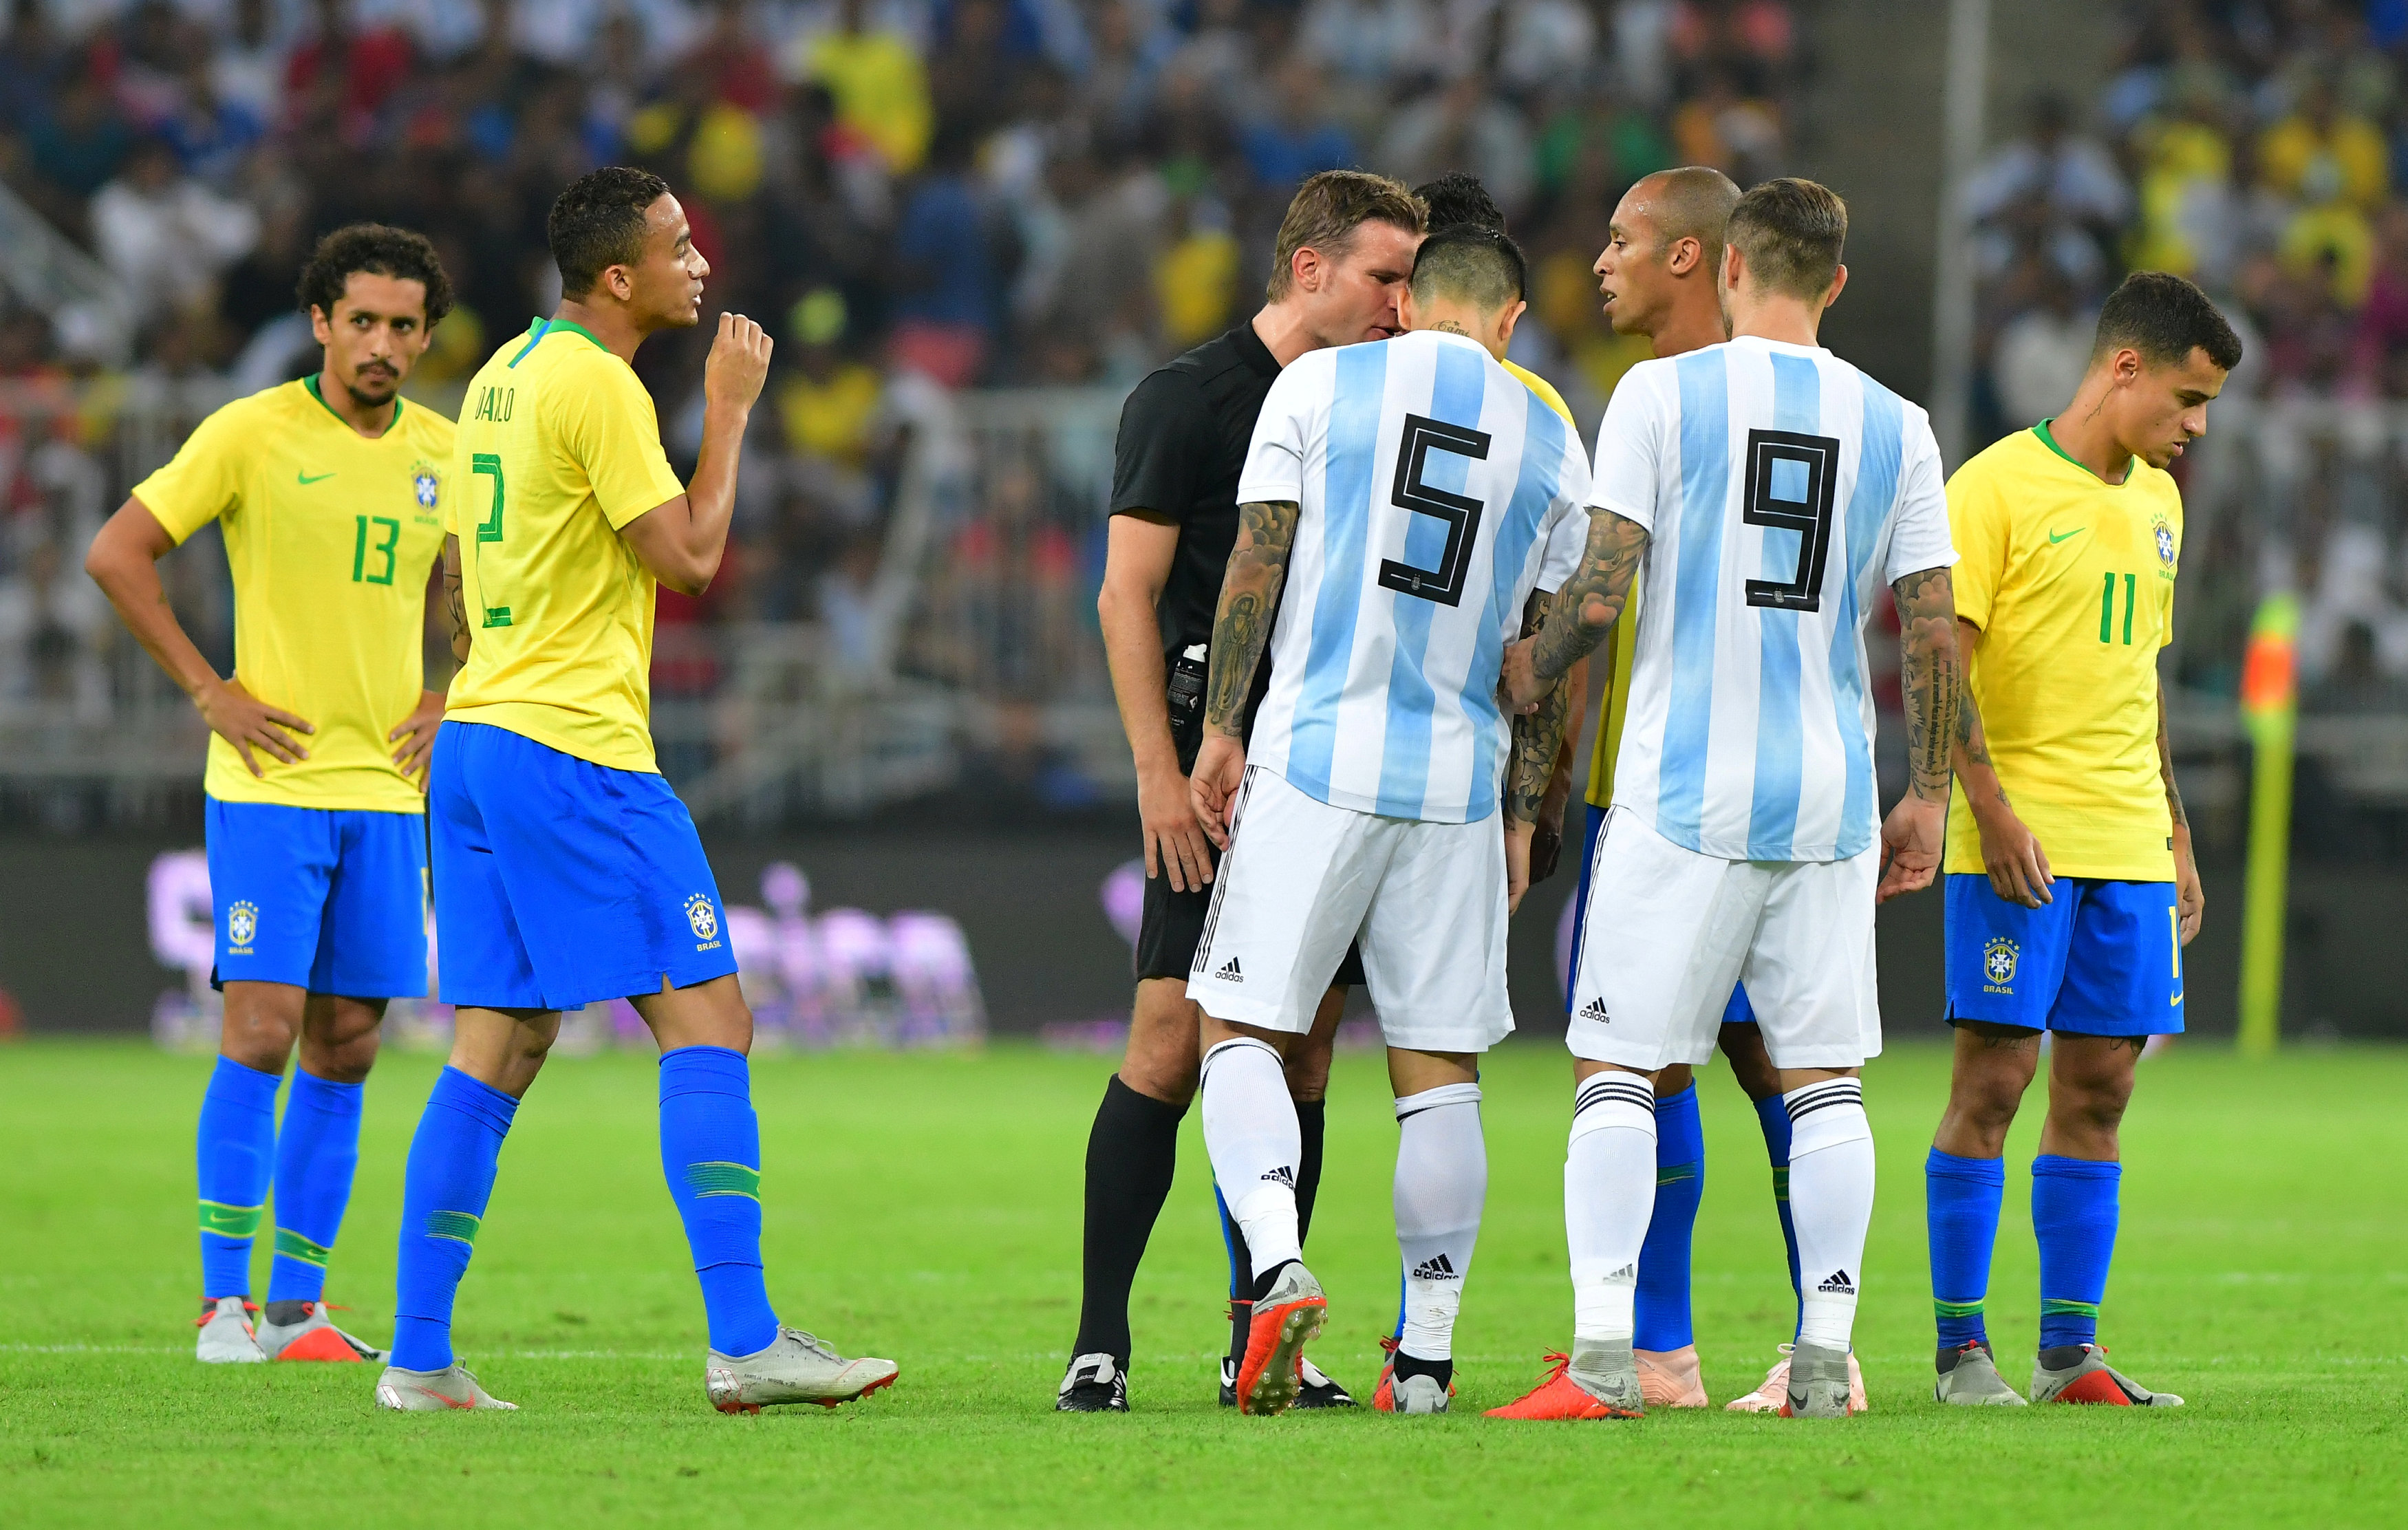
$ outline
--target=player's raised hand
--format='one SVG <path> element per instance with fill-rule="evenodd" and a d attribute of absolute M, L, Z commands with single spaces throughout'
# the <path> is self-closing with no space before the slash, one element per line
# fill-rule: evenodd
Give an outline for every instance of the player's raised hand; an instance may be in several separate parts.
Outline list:
<path fill-rule="evenodd" d="M 1226 851 L 1229 843 L 1231 821 L 1245 769 L 1244 745 L 1236 736 L 1207 732 L 1189 779 L 1194 816 L 1216 848 Z"/>
<path fill-rule="evenodd" d="M 1882 871 L 1876 893 L 1877 905 L 1901 894 L 1921 891 L 1932 884 L 1941 862 L 1944 837 L 1947 805 L 1945 797 L 1931 800 L 1910 791 L 1890 812 L 1882 828 Z"/>
<path fill-rule="evenodd" d="M 757 400 L 764 385 L 773 348 L 772 339 L 756 322 L 738 314 L 723 311 L 719 317 L 718 330 L 707 359 L 704 379 L 706 402 L 747 409 Z"/>
<path fill-rule="evenodd" d="M 388 740 L 401 745 L 392 758 L 403 774 L 416 779 L 424 790 L 432 746 L 443 720 L 446 693 L 423 690 L 419 706 L 388 735 Z"/>
<path fill-rule="evenodd" d="M 1992 805 L 1972 808 L 1987 878 L 1999 897 L 2033 909 L 2053 902 L 2053 876 L 2044 850 L 2035 834 L 2016 815 L 2001 792 Z"/>
<path fill-rule="evenodd" d="M 314 726 L 301 718 L 270 706 L 251 695 L 236 678 L 208 683 L 194 697 L 194 705 L 210 729 L 233 745 L 254 778 L 264 778 L 265 772 L 251 751 L 256 749 L 283 763 L 295 763 L 308 758 L 308 751 L 292 734 L 313 735 Z"/>
<path fill-rule="evenodd" d="M 1189 778 L 1169 766 L 1154 771 L 1141 771 L 1138 779 L 1146 876 L 1166 875 L 1173 891 L 1199 890 L 1212 879 L 1213 865 L 1204 828 L 1198 820 Z"/>
<path fill-rule="evenodd" d="M 1549 684 L 1538 678 L 1534 666 L 1535 636 L 1506 646 L 1498 694 L 1500 706 L 1511 714 L 1525 715 L 1534 713 Z"/>

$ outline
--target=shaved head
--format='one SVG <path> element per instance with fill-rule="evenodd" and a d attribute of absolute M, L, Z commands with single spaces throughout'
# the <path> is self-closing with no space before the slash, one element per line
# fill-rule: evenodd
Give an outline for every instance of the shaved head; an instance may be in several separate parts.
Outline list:
<path fill-rule="evenodd" d="M 1711 269 L 1719 269 L 1727 222 L 1742 193 L 1726 174 L 1713 167 L 1691 165 L 1657 172 L 1641 179 L 1632 189 L 1632 199 L 1644 205 L 1656 228 L 1659 246 L 1669 246 L 1684 238 L 1696 238 L 1701 246 L 1705 265 Z"/>
<path fill-rule="evenodd" d="M 1722 172 L 1706 166 L 1685 166 L 1644 176 L 1624 193 L 1610 221 L 1608 245 L 1594 265 L 1609 322 L 1618 334 L 1645 336 L 1655 342 L 1659 357 L 1718 343 L 1727 336 L 1713 288 L 1725 255 L 1727 221 L 1741 198 L 1740 189 Z"/>

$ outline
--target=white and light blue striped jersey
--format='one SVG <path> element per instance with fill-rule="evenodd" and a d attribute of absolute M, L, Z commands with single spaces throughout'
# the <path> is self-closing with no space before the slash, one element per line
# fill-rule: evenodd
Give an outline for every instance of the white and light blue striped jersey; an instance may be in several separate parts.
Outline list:
<path fill-rule="evenodd" d="M 1322 802 L 1364 813 L 1442 822 L 1477 822 L 1498 808 L 1510 735 L 1495 698 L 1504 645 L 1516 635 L 1532 589 L 1555 590 L 1576 566 L 1586 535 L 1587 466 L 1577 432 L 1470 338 L 1424 330 L 1392 339 L 1309 353 L 1287 366 L 1266 397 L 1238 493 L 1240 503 L 1296 501 L 1300 513 L 1270 647 L 1271 684 L 1257 712 L 1248 757 Z"/>
<path fill-rule="evenodd" d="M 1641 363 L 1623 377 L 1601 423 L 1589 503 L 1651 530 L 1641 575 L 1646 619 L 1639 630 L 1628 708 L 1614 775 L 1614 806 L 1636 811 L 1668 840 L 1700 853 L 1731 860 L 1826 861 L 1853 857 L 1874 843 L 1877 811 L 1872 740 L 1876 727 L 1861 627 L 1883 586 L 1914 572 L 1954 565 L 1941 464 L 1926 413 L 1824 349 L 1745 337 L 1675 357 Z"/>

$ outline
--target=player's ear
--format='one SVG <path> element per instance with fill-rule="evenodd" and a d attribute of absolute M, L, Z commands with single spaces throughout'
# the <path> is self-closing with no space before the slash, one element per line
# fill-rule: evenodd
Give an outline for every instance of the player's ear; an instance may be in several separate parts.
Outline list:
<path fill-rule="evenodd" d="M 1312 247 L 1305 246 L 1296 250 L 1291 258 L 1291 276 L 1295 287 L 1309 292 L 1317 292 L 1322 279 L 1323 265 L 1320 252 Z"/>
<path fill-rule="evenodd" d="M 331 336 L 331 326 L 329 317 L 323 309 L 313 303 L 308 309 L 312 335 L 315 341 L 322 346 L 329 343 Z"/>
<path fill-rule="evenodd" d="M 1736 243 L 1726 243 L 1721 285 L 1727 290 L 1737 292 L 1744 276 L 1745 265 L 1742 250 Z"/>
<path fill-rule="evenodd" d="M 1837 301 L 1847 283 L 1848 268 L 1842 264 L 1836 267 L 1832 279 L 1823 297 L 1822 306 L 1827 308 Z"/>
<path fill-rule="evenodd" d="M 1685 276 L 1702 262 L 1702 242 L 1694 236 L 1684 236 L 1674 241 L 1667 259 L 1667 270 L 1675 277 Z"/>
<path fill-rule="evenodd" d="M 1528 309 L 1526 300 L 1518 300 L 1513 304 L 1499 313 L 1497 327 L 1497 344 L 1500 350 L 1509 347 L 1519 319 Z"/>

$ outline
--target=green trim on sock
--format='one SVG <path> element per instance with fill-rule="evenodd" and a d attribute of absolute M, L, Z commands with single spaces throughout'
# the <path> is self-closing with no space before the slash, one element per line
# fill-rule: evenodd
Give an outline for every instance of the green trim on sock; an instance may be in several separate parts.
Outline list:
<path fill-rule="evenodd" d="M 733 1162 L 714 1161 L 687 1165 L 684 1179 L 698 1199 L 732 1195 L 759 1201 L 761 1170 Z"/>
<path fill-rule="evenodd" d="M 1778 1204 L 1787 1204 L 1790 1198 L 1789 1190 L 1790 1169 L 1786 1166 L 1776 1166 L 1771 1169 L 1774 1198 Z"/>
<path fill-rule="evenodd" d="M 273 1250 L 275 1255 L 288 1257 L 322 1268 L 326 1267 L 331 1258 L 331 1248 L 319 1244 L 290 1229 L 280 1227 L 275 1232 Z"/>
<path fill-rule="evenodd" d="M 2078 1316 L 2096 1321 L 2100 1311 L 2100 1304 L 2060 1299 L 2042 1298 L 2042 1316 Z"/>
<path fill-rule="evenodd" d="M 481 1226 L 481 1218 L 466 1212 L 437 1210 L 427 1214 L 423 1235 L 429 1237 L 457 1241 L 473 1248 Z"/>
<path fill-rule="evenodd" d="M 264 1220 L 265 1206 L 239 1207 L 203 1199 L 198 1202 L 198 1223 L 201 1232 L 229 1237 L 251 1237 L 255 1236 Z"/>
<path fill-rule="evenodd" d="M 1980 1299 L 1968 1302 L 1950 1302 L 1934 1298 L 1933 1305 L 1935 1315 L 1942 1320 L 1955 1319 L 1982 1318 L 1985 1310 L 1985 1301 Z"/>
<path fill-rule="evenodd" d="M 1700 1179 L 1701 1165 L 1697 1164 L 1659 1166 L 1656 1181 L 1658 1186 Z"/>

